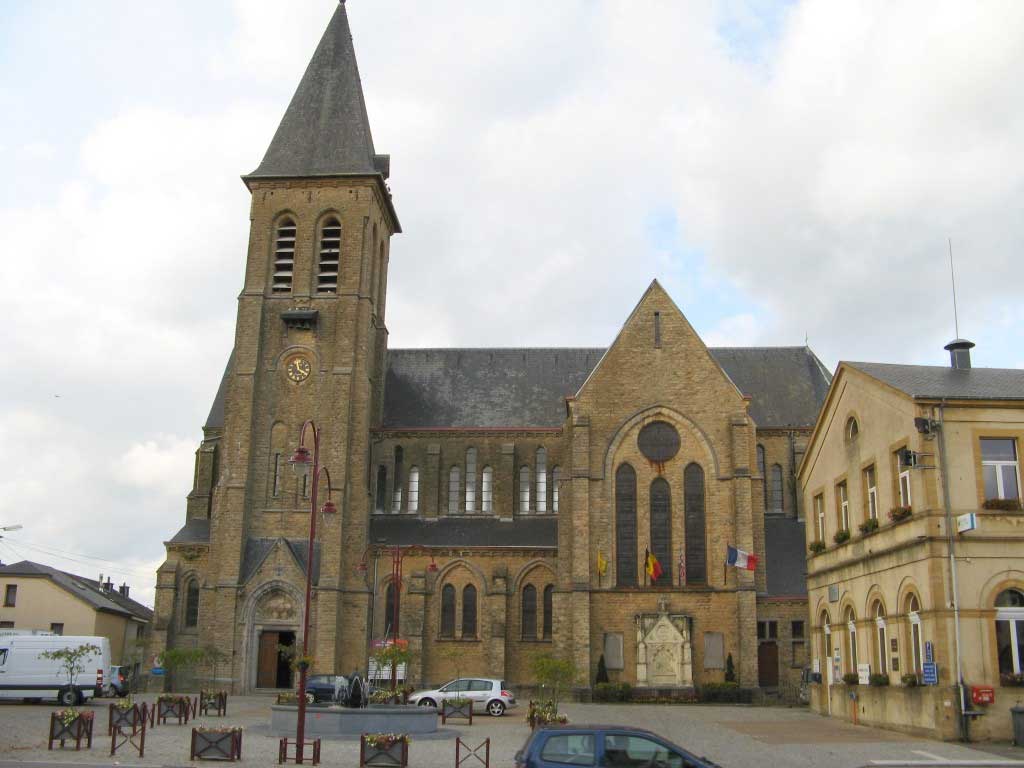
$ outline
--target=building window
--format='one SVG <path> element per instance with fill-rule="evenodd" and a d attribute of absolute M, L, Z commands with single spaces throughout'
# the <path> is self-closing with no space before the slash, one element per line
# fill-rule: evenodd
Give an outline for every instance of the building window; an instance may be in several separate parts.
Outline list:
<path fill-rule="evenodd" d="M 875 609 L 874 613 L 875 619 L 878 657 L 877 658 L 879 674 L 888 674 L 889 669 L 888 658 L 889 651 L 887 645 L 887 625 L 885 615 L 885 610 L 880 600 L 875 605 Z"/>
<path fill-rule="evenodd" d="M 776 463 L 771 466 L 768 505 L 768 512 L 773 513 L 782 513 L 784 509 L 783 480 L 783 473 L 781 465 Z"/>
<path fill-rule="evenodd" d="M 848 441 L 852 442 L 856 440 L 859 434 L 859 428 L 857 420 L 853 417 L 850 417 L 846 424 L 845 434 Z"/>
<path fill-rule="evenodd" d="M 848 640 L 848 649 L 849 667 L 848 672 L 857 673 L 858 661 L 856 619 L 854 611 L 852 607 L 847 609 L 846 617 Z"/>
<path fill-rule="evenodd" d="M 15 621 L 0 621 L 0 629 L 15 629 Z M 6 654 L 6 649 L 3 649 L 0 653 Z M 2 658 L 0 658 L 0 663 L 2 663 Z"/>
<path fill-rule="evenodd" d="M 910 482 L 910 468 L 904 468 L 900 459 L 900 454 L 904 449 L 900 449 L 894 456 L 897 472 L 897 481 L 898 485 L 897 489 L 900 507 L 910 507 L 912 504 Z"/>
<path fill-rule="evenodd" d="M 652 483 L 650 489 L 650 551 L 662 566 L 663 572 L 661 584 L 671 585 L 672 581 L 671 555 L 672 549 L 671 522 L 671 493 L 668 482 L 664 478 L 658 477 Z"/>
<path fill-rule="evenodd" d="M 849 522 L 849 502 L 846 482 L 845 481 L 838 484 L 836 489 L 837 503 L 839 507 L 839 521 L 840 530 L 848 531 L 850 527 Z"/>
<path fill-rule="evenodd" d="M 553 617 L 553 585 L 547 585 L 543 591 L 543 615 L 542 638 L 547 639 L 552 639 Z"/>
<path fill-rule="evenodd" d="M 390 637 L 394 630 L 396 611 L 399 607 L 397 600 L 398 600 L 394 582 L 389 582 L 386 587 L 385 598 L 384 627 L 384 634 L 385 638 Z"/>
<path fill-rule="evenodd" d="M 995 602 L 996 610 L 996 633 L 1000 678 L 1022 674 L 1024 650 L 1024 593 L 1016 589 L 1008 589 L 998 595 Z"/>
<path fill-rule="evenodd" d="M 757 464 L 758 472 L 762 479 L 763 503 L 764 510 L 768 510 L 768 480 L 765 449 L 763 445 L 758 444 L 756 448 Z"/>
<path fill-rule="evenodd" d="M 777 628 L 777 621 L 771 620 L 766 621 L 757 621 L 757 640 L 776 640 L 778 635 Z"/>
<path fill-rule="evenodd" d="M 449 472 L 448 505 L 448 515 L 454 515 L 458 514 L 460 507 L 461 473 L 459 466 L 452 466 Z"/>
<path fill-rule="evenodd" d="M 442 589 L 441 596 L 441 612 L 440 635 L 443 638 L 454 638 L 455 630 L 455 614 L 456 610 L 455 601 L 456 596 L 454 586 L 450 584 L 446 584 Z"/>
<path fill-rule="evenodd" d="M 685 468 L 683 478 L 684 504 L 685 566 L 687 584 L 702 584 L 706 582 L 706 544 L 705 521 L 705 485 L 704 472 L 700 465 L 692 463 Z M 662 568 L 671 569 L 667 561 Z"/>
<path fill-rule="evenodd" d="M 913 667 L 911 671 L 921 675 L 923 671 L 923 644 L 919 602 L 916 594 L 910 594 L 907 599 L 907 612 L 910 628 L 910 641 Z"/>
<path fill-rule="evenodd" d="M 186 596 L 184 620 L 184 626 L 188 628 L 196 627 L 198 623 L 199 605 L 199 599 L 200 595 L 198 582 L 192 578 L 188 583 L 186 589 Z"/>
<path fill-rule="evenodd" d="M 791 641 L 792 667 L 799 667 L 803 665 L 805 653 L 805 625 L 803 620 L 791 621 Z"/>
<path fill-rule="evenodd" d="M 471 584 L 463 587 L 462 600 L 462 616 L 461 637 L 464 639 L 475 639 L 477 635 L 477 591 L 475 586 Z"/>
<path fill-rule="evenodd" d="M 864 469 L 864 483 L 866 491 L 866 501 L 867 507 L 866 512 L 868 519 L 878 519 L 878 511 L 877 488 L 876 476 L 874 464 Z"/>
<path fill-rule="evenodd" d="M 536 478 L 536 486 L 535 497 L 536 511 L 541 512 L 547 512 L 547 480 L 546 449 L 541 447 L 536 450 L 535 466 Z"/>
<path fill-rule="evenodd" d="M 281 453 L 275 453 L 273 463 L 272 494 L 273 497 L 278 497 L 280 490 Z"/>
<path fill-rule="evenodd" d="M 521 630 L 522 639 L 527 640 L 535 640 L 537 637 L 537 619 L 536 588 L 532 585 L 527 585 L 522 589 L 521 621 L 522 625 Z"/>
<path fill-rule="evenodd" d="M 477 492 L 476 476 L 477 454 L 475 448 L 471 447 L 466 450 L 465 467 L 466 474 L 465 481 L 465 510 L 468 514 L 476 512 Z"/>
<path fill-rule="evenodd" d="M 50 623 L 50 630 L 53 634 L 58 635 L 64 635 L 64 623 Z"/>
<path fill-rule="evenodd" d="M 418 513 L 419 488 L 420 473 L 418 467 L 414 466 L 409 469 L 408 490 L 408 511 L 411 513 Z"/>
<path fill-rule="evenodd" d="M 289 293 L 292 288 L 296 234 L 296 227 L 294 222 L 290 217 L 286 217 L 279 222 L 276 235 L 273 272 L 272 279 L 272 292 L 277 293 Z"/>
<path fill-rule="evenodd" d="M 636 472 L 629 464 L 621 464 L 616 472 L 615 485 L 616 513 L 616 577 L 618 586 L 637 586 L 637 531 L 636 508 Z"/>
<path fill-rule="evenodd" d="M 828 684 L 833 683 L 832 672 L 832 654 L 831 641 L 830 618 L 827 611 L 823 611 L 820 617 L 822 636 L 821 634 L 822 642 L 819 652 L 819 657 L 822 679 Z"/>
<path fill-rule="evenodd" d="M 392 512 L 397 513 L 401 512 L 402 506 L 403 489 L 404 467 L 404 453 L 401 446 L 396 446 L 394 450 L 394 472 L 393 483 Z"/>
<path fill-rule="evenodd" d="M 337 293 L 339 278 L 341 234 L 341 226 L 339 220 L 332 215 L 322 224 L 319 254 L 319 267 L 317 292 L 323 294 L 332 294 Z"/>
<path fill-rule="evenodd" d="M 823 495 L 819 494 L 814 497 L 814 505 L 816 521 L 816 526 L 817 542 L 825 542 L 825 522 L 824 499 Z"/>
<path fill-rule="evenodd" d="M 520 513 L 528 513 L 530 510 L 530 469 L 528 465 L 524 465 L 520 467 L 519 480 L 519 509 Z"/>
<path fill-rule="evenodd" d="M 552 469 L 552 497 L 551 512 L 557 514 L 559 510 L 559 486 L 561 478 L 561 472 L 560 467 L 557 466 Z"/>
<path fill-rule="evenodd" d="M 385 510 L 387 480 L 387 469 L 385 465 L 379 465 L 377 473 L 375 507 L 375 511 L 382 514 Z"/>
<path fill-rule="evenodd" d="M 12 585 L 8 584 L 5 589 L 4 607 L 16 607 L 17 585 Z"/>
<path fill-rule="evenodd" d="M 481 492 L 481 509 L 483 513 L 488 514 L 492 513 L 493 509 L 493 469 L 487 466 L 482 469 Z"/>
<path fill-rule="evenodd" d="M 1019 470 L 1015 440 L 1008 438 L 981 438 L 982 469 L 984 485 L 985 499 L 1020 499 Z"/>

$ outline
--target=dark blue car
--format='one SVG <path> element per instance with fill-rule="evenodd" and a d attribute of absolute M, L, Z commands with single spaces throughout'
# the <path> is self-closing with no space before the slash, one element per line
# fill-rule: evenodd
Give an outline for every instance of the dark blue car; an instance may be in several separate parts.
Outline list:
<path fill-rule="evenodd" d="M 719 768 L 715 763 L 695 755 L 650 731 L 630 727 L 606 725 L 560 725 L 542 727 L 532 733 L 523 747 L 515 756 L 515 768 L 564 768 L 568 766 L 599 766 L 603 768 Z"/>

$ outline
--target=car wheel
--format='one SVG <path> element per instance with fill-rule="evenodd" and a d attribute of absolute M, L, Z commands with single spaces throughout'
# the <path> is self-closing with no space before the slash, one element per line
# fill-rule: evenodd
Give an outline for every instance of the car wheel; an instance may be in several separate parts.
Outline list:
<path fill-rule="evenodd" d="M 505 711 L 505 704 L 501 701 L 496 699 L 489 702 L 487 706 L 487 712 L 494 717 L 499 717 L 503 715 Z"/>
<path fill-rule="evenodd" d="M 70 707 L 74 706 L 78 703 L 79 697 L 78 691 L 70 687 L 66 687 L 59 690 L 58 693 L 57 700 L 59 704 L 66 707 Z"/>
<path fill-rule="evenodd" d="M 423 698 L 418 702 L 418 706 L 425 707 L 437 707 L 436 703 L 433 699 L 429 698 Z"/>

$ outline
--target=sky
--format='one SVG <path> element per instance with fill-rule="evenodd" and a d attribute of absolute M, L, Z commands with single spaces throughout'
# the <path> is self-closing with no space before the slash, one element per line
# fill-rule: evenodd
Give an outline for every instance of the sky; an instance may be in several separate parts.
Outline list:
<path fill-rule="evenodd" d="M 522 0 L 515 2 L 347 0 L 376 149 L 392 156 L 390 184 L 404 231 L 390 246 L 388 317 L 391 346 L 599 346 L 608 345 L 652 278 L 658 278 L 709 345 L 809 345 L 831 370 L 843 359 L 944 365 L 954 330 L 948 242 L 955 262 L 960 335 L 975 341 L 974 365 L 1024 368 L 1024 99 L 1024 2 L 808 2 L 624 0 Z M 256 168 L 335 6 L 334 0 L 87 0 L 6 0 L 0 34 L 0 225 L 3 239 L 0 341 L 8 359 L 0 371 L 0 524 L 25 526 L 0 538 L 0 561 L 37 560 L 95 578 L 102 572 L 149 604 L 164 542 L 181 527 L 203 424 L 231 347 L 248 234 L 248 193 L 238 177 Z"/>

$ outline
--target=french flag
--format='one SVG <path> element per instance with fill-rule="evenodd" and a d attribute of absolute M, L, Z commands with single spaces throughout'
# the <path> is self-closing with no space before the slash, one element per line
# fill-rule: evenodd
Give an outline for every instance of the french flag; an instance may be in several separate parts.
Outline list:
<path fill-rule="evenodd" d="M 738 568 L 752 571 L 756 569 L 758 561 L 758 556 L 754 554 L 749 553 L 727 544 L 727 565 L 733 566 Z"/>

